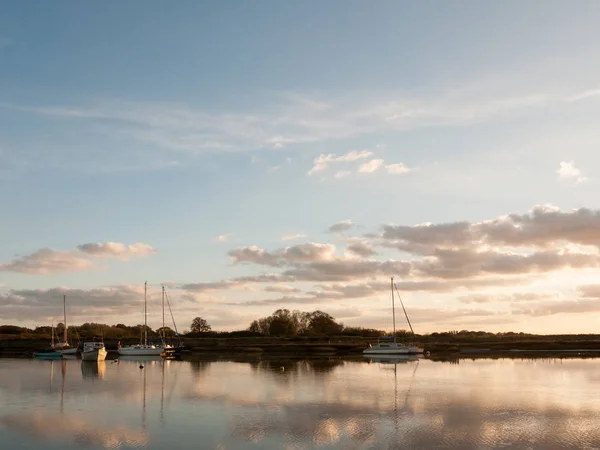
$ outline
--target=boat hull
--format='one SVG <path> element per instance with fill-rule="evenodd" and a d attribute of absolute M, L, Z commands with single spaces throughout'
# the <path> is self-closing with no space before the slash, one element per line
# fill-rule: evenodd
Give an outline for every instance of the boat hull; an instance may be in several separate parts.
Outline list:
<path fill-rule="evenodd" d="M 119 355 L 126 356 L 160 356 L 164 349 L 164 347 L 148 346 L 133 346 L 131 347 L 122 347 L 118 349 Z"/>
<path fill-rule="evenodd" d="M 408 349 L 408 348 L 398 348 L 394 349 L 367 349 L 363 351 L 364 356 L 365 355 L 406 355 L 410 353 Z"/>
<path fill-rule="evenodd" d="M 386 355 L 399 355 L 418 354 L 423 353 L 423 349 L 417 346 L 413 345 L 390 344 L 380 343 L 376 345 L 368 348 L 363 351 L 363 355 L 367 356 Z"/>
<path fill-rule="evenodd" d="M 62 355 L 58 352 L 34 352 L 34 358 L 39 359 L 60 359 Z"/>
<path fill-rule="evenodd" d="M 77 354 L 79 350 L 77 347 L 72 347 L 74 348 L 70 348 L 62 350 L 59 352 L 63 355 L 75 355 Z"/>
<path fill-rule="evenodd" d="M 81 354 L 82 360 L 85 361 L 104 361 L 107 355 L 107 351 L 104 349 L 91 349 L 93 350 L 83 351 Z"/>

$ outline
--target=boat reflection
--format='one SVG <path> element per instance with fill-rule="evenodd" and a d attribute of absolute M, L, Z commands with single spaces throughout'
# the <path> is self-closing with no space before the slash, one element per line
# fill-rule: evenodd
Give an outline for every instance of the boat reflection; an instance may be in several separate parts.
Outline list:
<path fill-rule="evenodd" d="M 418 355 L 414 354 L 412 355 L 388 355 L 376 356 L 372 355 L 366 356 L 363 357 L 369 361 L 369 363 L 374 362 L 384 364 L 393 364 L 406 363 L 412 361 L 417 361 L 420 359 Z"/>
<path fill-rule="evenodd" d="M 105 361 L 85 361 L 81 360 L 81 369 L 83 378 L 91 378 L 93 379 L 98 378 L 103 379 L 105 375 L 106 371 L 106 365 Z"/>

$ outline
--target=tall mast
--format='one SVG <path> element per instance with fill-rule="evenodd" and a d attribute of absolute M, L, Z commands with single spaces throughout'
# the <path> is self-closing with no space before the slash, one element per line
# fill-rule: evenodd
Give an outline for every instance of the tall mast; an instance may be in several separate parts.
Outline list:
<path fill-rule="evenodd" d="M 414 331 L 411 323 L 400 295 L 398 291 L 397 286 L 394 285 L 395 289 L 402 306 L 404 313 L 408 323 L 414 340 L 416 339 Z"/>
<path fill-rule="evenodd" d="M 51 342 L 51 346 L 54 347 L 54 330 L 53 319 L 52 322 L 52 333 Z"/>
<path fill-rule="evenodd" d="M 144 345 L 147 345 L 147 280 L 144 285 L 144 319 L 145 317 L 144 326 Z"/>
<path fill-rule="evenodd" d="M 66 310 L 66 295 L 63 295 L 63 301 L 64 321 L 64 330 L 63 343 L 67 344 L 67 329 Z"/>
<path fill-rule="evenodd" d="M 396 343 L 396 333 L 395 318 L 395 314 L 394 295 L 394 289 L 393 277 L 391 277 L 391 285 L 392 297 L 393 317 L 393 329 L 394 343 Z"/>
<path fill-rule="evenodd" d="M 163 285 L 162 287 L 162 334 L 163 346 L 165 343 L 165 289 Z"/>

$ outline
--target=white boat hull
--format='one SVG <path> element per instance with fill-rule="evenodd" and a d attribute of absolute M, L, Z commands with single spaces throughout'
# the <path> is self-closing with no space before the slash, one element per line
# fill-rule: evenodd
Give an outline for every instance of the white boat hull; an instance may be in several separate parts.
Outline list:
<path fill-rule="evenodd" d="M 363 355 L 369 355 L 373 356 L 380 355 L 401 355 L 416 354 L 423 353 L 423 349 L 417 346 L 406 346 L 398 344 L 380 344 L 368 348 L 363 351 Z"/>
<path fill-rule="evenodd" d="M 159 346 L 145 346 L 141 345 L 143 346 L 138 346 L 122 347 L 118 349 L 118 354 L 125 356 L 160 356 L 165 347 Z"/>
<path fill-rule="evenodd" d="M 94 350 L 83 351 L 81 354 L 82 360 L 87 361 L 104 361 L 107 355 L 107 351 L 104 349 L 92 349 Z"/>

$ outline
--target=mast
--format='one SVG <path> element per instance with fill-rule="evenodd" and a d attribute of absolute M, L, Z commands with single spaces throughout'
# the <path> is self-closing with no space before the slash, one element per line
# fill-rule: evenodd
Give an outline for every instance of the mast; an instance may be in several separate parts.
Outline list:
<path fill-rule="evenodd" d="M 394 343 L 396 343 L 396 332 L 395 315 L 394 296 L 394 286 L 393 277 L 391 277 L 391 285 L 392 297 L 393 317 L 393 329 Z"/>
<path fill-rule="evenodd" d="M 51 347 L 54 347 L 54 330 L 53 319 L 52 322 L 52 332 L 51 343 Z"/>
<path fill-rule="evenodd" d="M 414 331 L 407 313 L 398 291 L 397 286 L 393 285 L 394 286 L 398 295 L 398 297 L 400 300 L 404 313 L 408 323 L 414 340 L 416 339 Z"/>
<path fill-rule="evenodd" d="M 64 322 L 64 330 L 63 343 L 66 344 L 67 342 L 67 329 L 66 310 L 66 295 L 63 295 L 63 302 Z"/>
<path fill-rule="evenodd" d="M 163 346 L 165 343 L 165 289 L 163 285 L 162 287 L 162 334 Z"/>
<path fill-rule="evenodd" d="M 144 285 L 144 320 L 145 318 L 144 325 L 144 345 L 147 345 L 147 280 Z"/>

